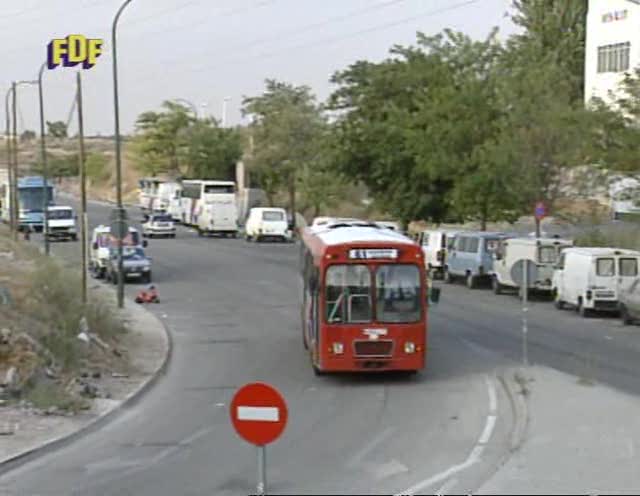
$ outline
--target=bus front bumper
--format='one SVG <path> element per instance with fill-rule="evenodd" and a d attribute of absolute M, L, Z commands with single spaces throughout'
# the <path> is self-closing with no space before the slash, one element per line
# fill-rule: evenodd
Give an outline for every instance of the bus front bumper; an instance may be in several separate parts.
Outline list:
<path fill-rule="evenodd" d="M 387 357 L 343 357 L 332 355 L 329 357 L 324 357 L 321 362 L 321 370 L 329 372 L 373 372 L 396 371 L 418 371 L 424 369 L 426 364 L 426 354 L 421 352 L 410 355 Z"/>

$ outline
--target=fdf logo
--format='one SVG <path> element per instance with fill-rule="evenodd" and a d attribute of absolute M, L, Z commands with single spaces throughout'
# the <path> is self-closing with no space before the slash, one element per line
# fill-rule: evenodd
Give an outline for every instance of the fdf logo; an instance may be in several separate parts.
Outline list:
<path fill-rule="evenodd" d="M 98 58 L 102 53 L 103 40 L 87 38 L 82 35 L 74 34 L 61 39 L 54 39 L 48 44 L 47 55 L 48 69 L 54 69 L 61 64 L 65 67 L 72 67 L 82 63 L 84 69 L 89 69 L 94 66 Z"/>

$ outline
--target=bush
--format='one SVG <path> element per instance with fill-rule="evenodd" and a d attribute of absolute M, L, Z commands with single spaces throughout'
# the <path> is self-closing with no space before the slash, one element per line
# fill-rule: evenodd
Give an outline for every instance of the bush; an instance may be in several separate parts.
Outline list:
<path fill-rule="evenodd" d="M 575 242 L 576 246 L 593 247 L 609 247 L 622 248 L 636 250 L 640 250 L 640 227 L 632 224 L 611 224 L 613 225 L 603 226 L 587 230 L 575 236 Z"/>

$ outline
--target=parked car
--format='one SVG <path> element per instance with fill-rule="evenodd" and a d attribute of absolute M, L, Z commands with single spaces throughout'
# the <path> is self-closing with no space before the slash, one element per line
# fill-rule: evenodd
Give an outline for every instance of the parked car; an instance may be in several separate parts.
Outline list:
<path fill-rule="evenodd" d="M 514 289 L 520 287 L 512 278 L 511 273 L 513 266 L 520 260 L 529 260 L 537 266 L 537 280 L 528 281 L 528 289 L 540 292 L 550 293 L 552 289 L 553 272 L 562 251 L 574 245 L 571 240 L 555 238 L 513 238 L 501 240 L 494 254 L 492 286 L 495 293 L 499 294 L 505 289 Z"/>
<path fill-rule="evenodd" d="M 142 231 L 143 237 L 153 238 L 154 237 L 166 237 L 175 238 L 176 234 L 176 227 L 173 218 L 168 213 L 154 213 L 147 216 L 142 226 Z"/>
<path fill-rule="evenodd" d="M 619 294 L 619 307 L 620 315 L 623 325 L 629 325 L 640 320 L 640 278 L 635 278 L 628 287 L 620 287 Z"/>
<path fill-rule="evenodd" d="M 110 251 L 112 247 L 117 247 L 117 241 L 111 234 L 110 226 L 100 225 L 93 230 L 89 252 L 89 269 L 96 279 L 105 277 L 108 269 L 110 258 Z M 147 242 L 146 240 L 141 243 L 139 231 L 137 229 L 130 227 L 128 235 L 123 241 L 123 246 L 128 247 L 147 247 Z"/>
<path fill-rule="evenodd" d="M 457 231 L 447 230 L 426 230 L 419 233 L 417 241 L 421 246 L 424 254 L 425 263 L 425 267 L 429 272 L 432 277 L 438 276 L 442 277 L 444 274 L 444 270 L 446 263 L 449 243 L 456 238 Z"/>
<path fill-rule="evenodd" d="M 287 218 L 286 211 L 281 208 L 266 208 L 259 207 L 251 209 L 245 227 L 245 238 L 248 242 L 253 240 L 258 241 L 269 239 L 273 240 L 290 241 L 292 237 Z"/>
<path fill-rule="evenodd" d="M 594 311 L 601 311 L 614 312 L 619 310 L 619 301 L 618 296 L 623 288 L 628 287 L 638 275 L 638 266 L 640 262 L 640 252 L 613 248 L 567 248 L 562 253 L 553 275 L 553 291 L 556 308 L 561 309 L 567 306 L 573 307 L 584 317 L 588 316 Z"/>
<path fill-rule="evenodd" d="M 50 206 L 48 209 L 48 237 L 51 239 L 57 239 L 77 241 L 78 237 L 77 230 L 77 217 L 71 207 L 65 206 Z"/>
<path fill-rule="evenodd" d="M 142 247 L 134 246 L 128 246 L 123 248 L 123 273 L 125 280 L 132 278 L 138 279 L 143 283 L 148 284 L 152 282 L 151 262 L 151 258 L 147 257 Z M 117 249 L 112 247 L 109 251 L 109 260 L 106 273 L 106 280 L 115 284 L 118 282 L 118 253 Z"/>
<path fill-rule="evenodd" d="M 474 289 L 481 280 L 490 280 L 493 270 L 493 254 L 501 240 L 507 237 L 504 233 L 490 232 L 462 232 L 455 235 L 449 249 L 444 271 L 444 281 L 450 283 L 457 278 L 464 278 L 469 289 Z"/>

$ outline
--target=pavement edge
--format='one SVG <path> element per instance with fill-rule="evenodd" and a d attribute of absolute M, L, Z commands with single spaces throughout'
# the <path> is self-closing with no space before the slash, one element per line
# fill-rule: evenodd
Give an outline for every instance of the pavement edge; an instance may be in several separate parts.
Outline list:
<path fill-rule="evenodd" d="M 155 320 L 165 339 L 166 347 L 164 357 L 157 369 L 132 392 L 117 405 L 97 417 L 72 433 L 49 440 L 38 446 L 29 449 L 0 461 L 0 475 L 4 475 L 35 459 L 58 450 L 69 445 L 78 439 L 94 432 L 113 420 L 125 410 L 135 405 L 158 381 L 166 372 L 170 363 L 173 351 L 173 342 L 169 330 L 163 321 L 150 311 L 143 307 L 132 306 L 133 311 L 139 311 L 146 312 L 151 319 Z"/>

